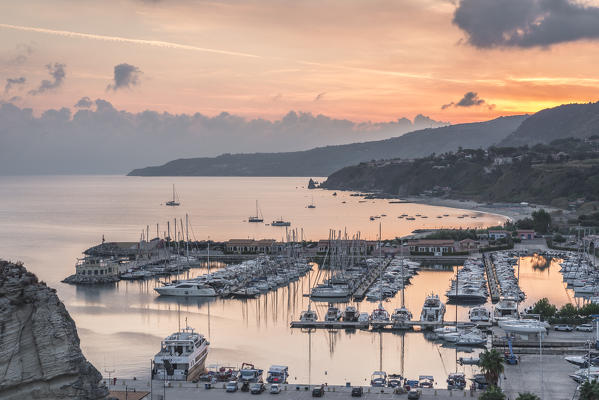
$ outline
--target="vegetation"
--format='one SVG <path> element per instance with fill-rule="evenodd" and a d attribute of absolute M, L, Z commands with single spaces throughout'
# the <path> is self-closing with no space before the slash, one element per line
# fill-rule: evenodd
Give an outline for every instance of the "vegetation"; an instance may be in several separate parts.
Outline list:
<path fill-rule="evenodd" d="M 426 239 L 445 239 L 449 240 L 460 241 L 466 239 L 470 239 L 477 240 L 477 233 L 486 233 L 486 230 L 462 229 L 444 229 L 442 230 L 438 230 L 430 234 L 425 236 Z"/>
<path fill-rule="evenodd" d="M 348 189 L 364 191 L 379 191 L 393 195 L 408 196 L 419 195 L 465 199 L 487 202 L 531 202 L 543 204 L 565 204 L 582 199 L 589 201 L 599 200 L 599 148 L 591 146 L 582 139 L 563 139 L 547 145 L 537 145 L 533 147 L 498 148 L 463 150 L 410 160 L 395 159 L 386 161 L 364 162 L 358 165 L 344 168 L 332 174 L 321 186 L 330 189 Z M 538 229 L 543 234 L 551 229 L 551 221 L 548 214 L 539 210 L 535 217 L 521 222 L 520 228 Z"/>
<path fill-rule="evenodd" d="M 505 395 L 499 387 L 492 385 L 494 386 L 490 386 L 479 396 L 479 400 L 505 400 L 506 396 Z"/>
<path fill-rule="evenodd" d="M 548 298 L 542 298 L 534 304 L 531 310 L 531 313 L 540 315 L 542 320 L 546 321 L 554 317 L 557 312 L 557 306 L 550 304 Z"/>
<path fill-rule="evenodd" d="M 488 383 L 493 386 L 496 386 L 498 382 L 500 374 L 504 372 L 504 367 L 503 363 L 504 359 L 502 355 L 495 349 L 487 350 L 479 355 L 480 361 L 480 365 L 482 372 L 483 372 Z"/>
<path fill-rule="evenodd" d="M 599 383 L 595 380 L 591 382 L 585 381 L 580 387 L 580 393 L 579 400 L 599 400 Z"/>
<path fill-rule="evenodd" d="M 556 306 L 551 304 L 547 298 L 542 298 L 534 304 L 531 309 L 530 313 L 541 315 L 542 320 L 555 324 L 567 324 L 578 325 L 584 323 L 590 322 L 592 318 L 591 316 L 599 314 L 599 304 L 589 303 L 577 308 L 573 305 L 569 303 L 558 309 Z"/>
<path fill-rule="evenodd" d="M 518 398 L 517 396 L 516 400 L 540 400 L 540 398 L 536 395 L 532 393 L 526 392 L 524 393 L 519 393 Z"/>

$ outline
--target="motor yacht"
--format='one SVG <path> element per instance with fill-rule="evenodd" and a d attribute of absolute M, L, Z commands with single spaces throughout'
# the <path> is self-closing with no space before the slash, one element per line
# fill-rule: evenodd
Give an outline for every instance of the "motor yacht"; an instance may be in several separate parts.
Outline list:
<path fill-rule="evenodd" d="M 153 289 L 162 296 L 170 296 L 193 297 L 215 297 L 217 294 L 215 290 L 210 286 L 192 282 L 186 282 L 185 281 L 175 284 L 166 284 L 161 287 L 155 288 Z"/>
<path fill-rule="evenodd" d="M 347 322 L 355 322 L 358 320 L 359 314 L 355 306 L 347 306 L 343 313 L 343 320 Z"/>
<path fill-rule="evenodd" d="M 292 224 L 288 221 L 284 221 L 281 217 L 281 219 L 275 220 L 271 222 L 271 226 L 289 226 Z"/>
<path fill-rule="evenodd" d="M 338 321 L 341 319 L 342 313 L 337 307 L 331 306 L 330 306 L 327 311 L 326 315 L 325 316 L 325 321 L 330 322 Z"/>
<path fill-rule="evenodd" d="M 518 304 L 515 298 L 511 297 L 504 297 L 499 301 L 495 307 L 494 312 L 494 319 L 497 321 L 504 319 L 517 319 L 518 315 L 517 306 Z"/>
<path fill-rule="evenodd" d="M 412 325 L 406 324 L 411 321 L 413 317 L 412 313 L 405 307 L 396 308 L 391 316 L 391 320 L 393 328 L 398 329 L 410 329 Z"/>
<path fill-rule="evenodd" d="M 469 313 L 469 318 L 471 322 L 489 322 L 491 317 L 490 314 L 489 310 L 487 308 L 480 306 L 482 307 L 474 307 L 470 308 Z"/>
<path fill-rule="evenodd" d="M 205 361 L 208 355 L 209 343 L 202 334 L 196 333 L 191 327 L 186 327 L 180 331 L 170 335 L 161 342 L 161 349 L 154 357 L 152 365 L 152 378 L 162 380 L 193 381 L 204 371 Z"/>
<path fill-rule="evenodd" d="M 384 308 L 380 302 L 378 307 L 372 311 L 370 319 L 370 324 L 373 329 L 379 329 L 384 327 L 390 323 L 390 317 L 388 312 Z"/>
<path fill-rule="evenodd" d="M 421 313 L 420 322 L 436 322 L 438 323 L 443 322 L 444 315 L 446 309 L 445 304 L 440 301 L 439 296 L 435 294 L 430 294 L 432 295 L 427 296 L 424 302 L 423 307 Z"/>
<path fill-rule="evenodd" d="M 318 320 L 318 318 L 317 313 L 313 310 L 312 310 L 309 305 L 308 310 L 304 311 L 300 314 L 300 321 L 307 322 L 314 322 Z"/>

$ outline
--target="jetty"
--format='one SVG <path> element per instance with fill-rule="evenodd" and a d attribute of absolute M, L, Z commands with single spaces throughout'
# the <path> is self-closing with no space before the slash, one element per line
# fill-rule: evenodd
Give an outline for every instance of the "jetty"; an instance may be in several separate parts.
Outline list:
<path fill-rule="evenodd" d="M 497 303 L 500 299 L 500 292 L 499 285 L 497 277 L 496 269 L 492 259 L 489 253 L 485 253 L 483 258 L 489 291 L 490 296 L 493 303 Z"/>
<path fill-rule="evenodd" d="M 380 274 L 385 272 L 385 271 L 390 264 L 393 258 L 386 259 L 381 272 L 379 268 L 372 268 L 363 276 L 362 280 L 353 293 L 353 297 L 354 301 L 360 301 L 364 299 L 365 295 L 368 290 L 379 278 Z"/>

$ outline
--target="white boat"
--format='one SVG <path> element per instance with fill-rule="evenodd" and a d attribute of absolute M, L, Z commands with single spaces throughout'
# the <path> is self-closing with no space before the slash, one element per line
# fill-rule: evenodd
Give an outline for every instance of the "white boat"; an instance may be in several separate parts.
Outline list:
<path fill-rule="evenodd" d="M 309 304 L 308 309 L 309 310 L 303 311 L 300 315 L 300 321 L 307 322 L 314 322 L 318 320 L 318 318 L 317 313 L 313 310 L 311 308 Z"/>
<path fill-rule="evenodd" d="M 258 205 L 258 201 L 256 199 L 256 214 L 257 215 L 248 217 L 248 222 L 253 223 L 260 223 L 264 221 L 263 218 L 263 217 Z"/>
<path fill-rule="evenodd" d="M 374 371 L 371 377 L 371 386 L 376 387 L 385 387 L 387 383 L 387 373 L 383 371 Z"/>
<path fill-rule="evenodd" d="M 154 288 L 154 290 L 163 296 L 172 296 L 195 297 L 215 297 L 217 294 L 215 290 L 210 286 L 199 283 L 185 281 L 175 284 L 167 284 L 163 286 L 158 288 Z"/>
<path fill-rule="evenodd" d="M 178 197 L 176 194 L 175 190 L 175 186 L 173 183 L 173 195 L 172 200 L 167 201 L 165 204 L 167 206 L 179 206 L 180 204 Z"/>
<path fill-rule="evenodd" d="M 483 335 L 480 331 L 472 331 L 459 335 L 457 339 L 456 344 L 462 346 L 477 346 L 482 345 L 487 343 L 487 339 L 485 335 Z"/>
<path fill-rule="evenodd" d="M 349 288 L 345 285 L 321 284 L 312 288 L 310 296 L 312 298 L 322 298 L 326 299 L 331 298 L 347 298 L 349 295 Z"/>
<path fill-rule="evenodd" d="M 486 322 L 490 321 L 490 312 L 484 307 L 472 307 L 469 311 L 469 318 L 471 322 Z"/>
<path fill-rule="evenodd" d="M 388 312 L 384 308 L 380 302 L 378 308 L 372 311 L 370 319 L 370 323 L 373 329 L 383 328 L 390 323 L 390 317 Z"/>
<path fill-rule="evenodd" d="M 544 323 L 539 321 L 531 320 L 521 320 L 510 319 L 506 320 L 501 320 L 498 322 L 498 326 L 505 331 L 511 333 L 529 334 L 542 333 L 546 333 L 547 331 Z"/>
<path fill-rule="evenodd" d="M 443 322 L 444 315 L 446 309 L 445 304 L 440 301 L 439 296 L 435 294 L 430 294 L 432 295 L 427 296 L 424 302 L 423 307 L 421 313 L 420 322 L 436 322 L 438 323 Z"/>
<path fill-rule="evenodd" d="M 162 341 L 160 351 L 154 356 L 152 372 L 153 379 L 163 380 L 192 381 L 198 378 L 204 371 L 205 361 L 208 355 L 209 343 L 203 335 L 195 332 L 192 328 L 186 327 L 180 331 L 172 334 Z"/>
<path fill-rule="evenodd" d="M 325 316 L 325 321 L 329 322 L 338 321 L 341 319 L 342 314 L 340 310 L 336 307 L 332 306 L 330 306 Z"/>
<path fill-rule="evenodd" d="M 272 221 L 271 224 L 271 226 L 289 226 L 292 224 L 288 221 L 284 221 L 281 217 L 280 219 Z"/>
<path fill-rule="evenodd" d="M 393 325 L 393 328 L 398 329 L 409 329 L 412 327 L 406 323 L 411 321 L 413 317 L 412 313 L 405 307 L 399 307 L 401 308 L 396 308 L 391 316 L 391 321 Z"/>
<path fill-rule="evenodd" d="M 495 307 L 494 312 L 494 319 L 497 321 L 505 319 L 518 319 L 517 303 L 516 299 L 512 297 L 504 297 L 499 301 Z"/>

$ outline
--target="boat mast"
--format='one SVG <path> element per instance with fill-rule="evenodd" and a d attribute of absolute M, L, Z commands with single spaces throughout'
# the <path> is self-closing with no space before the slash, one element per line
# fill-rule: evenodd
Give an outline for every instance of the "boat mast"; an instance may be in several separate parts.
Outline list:
<path fill-rule="evenodd" d="M 172 187 L 173 189 L 173 203 L 175 203 L 175 187 L 174 183 Z"/>
<path fill-rule="evenodd" d="M 379 222 L 379 309 L 382 309 L 382 250 L 381 241 L 382 233 L 381 222 Z"/>

